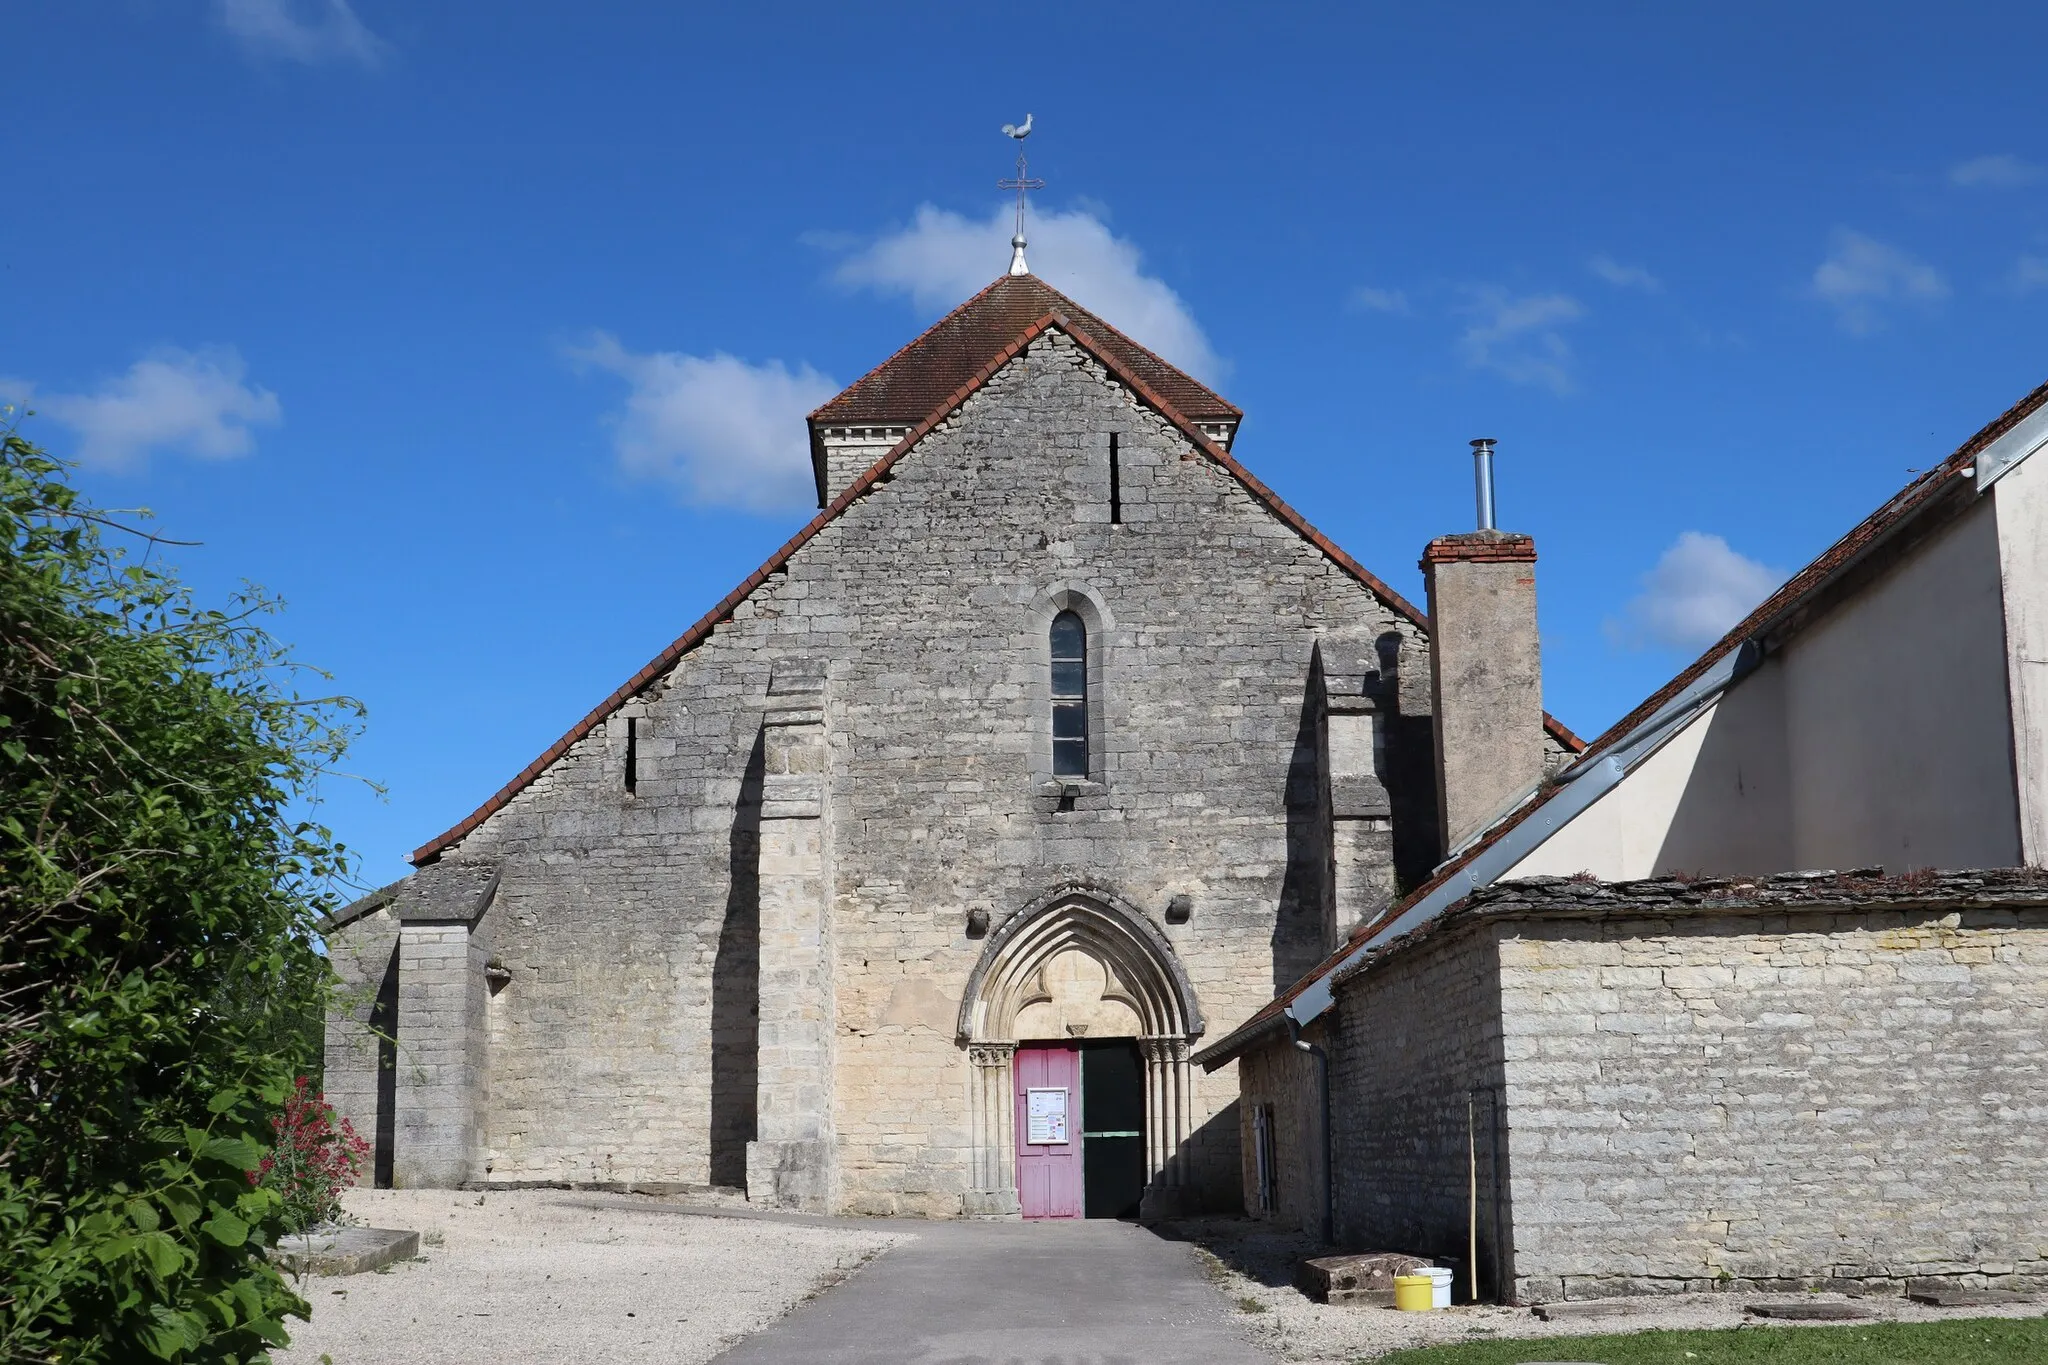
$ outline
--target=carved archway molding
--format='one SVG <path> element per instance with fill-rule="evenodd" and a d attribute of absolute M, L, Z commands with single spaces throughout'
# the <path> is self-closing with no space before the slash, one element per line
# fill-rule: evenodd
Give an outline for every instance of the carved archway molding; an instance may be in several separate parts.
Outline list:
<path fill-rule="evenodd" d="M 964 992 L 956 1027 L 962 1045 L 1015 1041 L 1016 1014 L 1032 1000 L 1040 970 L 1059 954 L 1078 949 L 1100 961 L 1139 1016 L 1144 1037 L 1197 1038 L 1205 1028 L 1192 987 L 1169 941 L 1151 919 L 1110 887 L 1079 879 L 1062 883 L 1011 914 L 989 938 Z"/>
<path fill-rule="evenodd" d="M 1182 1211 L 1188 1193 L 1182 1148 L 1192 1125 L 1195 1077 L 1189 1062 L 1190 1044 L 1205 1028 L 1194 990 L 1170 942 L 1149 917 L 1111 887 L 1075 878 L 1059 884 L 1012 913 L 989 938 L 963 995 L 956 1033 L 969 1063 L 974 1189 L 965 1196 L 963 1211 L 971 1216 L 1017 1217 L 1021 1211 L 1015 1184 L 1015 1105 L 1012 1064 L 1018 1043 L 1017 1017 L 1029 1005 L 1044 998 L 1042 977 L 1047 965 L 1068 952 L 1082 952 L 1100 964 L 1117 997 L 1136 1015 L 1144 1067 L 1148 1185 L 1143 1212 L 1162 1217 Z"/>

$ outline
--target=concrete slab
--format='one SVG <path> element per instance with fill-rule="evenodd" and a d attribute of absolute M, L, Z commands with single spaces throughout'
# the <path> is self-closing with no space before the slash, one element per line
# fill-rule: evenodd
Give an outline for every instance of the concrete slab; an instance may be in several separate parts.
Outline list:
<path fill-rule="evenodd" d="M 937 1365 L 969 1361 L 1098 1361 L 1129 1365 L 1262 1365 L 1273 1360 L 1237 1331 L 1226 1299 L 1208 1282 L 1192 1246 L 1126 1223 L 1088 1220 L 1069 1222 L 962 1222 L 917 1224 L 914 1240 L 891 1250 L 844 1283 L 719 1357 L 720 1365 Z"/>
<path fill-rule="evenodd" d="M 334 1276 L 363 1273 L 419 1255 L 419 1235 L 416 1231 L 349 1226 L 327 1232 L 289 1236 L 268 1251 L 271 1260 L 289 1273 Z"/>
<path fill-rule="evenodd" d="M 1531 1311 L 1539 1320 L 1566 1322 L 1623 1316 L 1644 1305 L 1624 1300 L 1588 1300 L 1538 1304 L 1533 1306 Z"/>
<path fill-rule="evenodd" d="M 1748 1305 L 1746 1311 L 1750 1314 L 1768 1319 L 1798 1321 L 1851 1321 L 1875 1319 L 1878 1315 L 1871 1310 L 1850 1303 L 1827 1301 L 1792 1301 L 1775 1303 L 1759 1303 Z"/>
<path fill-rule="evenodd" d="M 1995 1289 L 1943 1288 L 1920 1289 L 1910 1289 L 1907 1296 L 1913 1302 L 1939 1307 L 1979 1307 L 2032 1304 L 2039 1301 L 2038 1296 Z"/>

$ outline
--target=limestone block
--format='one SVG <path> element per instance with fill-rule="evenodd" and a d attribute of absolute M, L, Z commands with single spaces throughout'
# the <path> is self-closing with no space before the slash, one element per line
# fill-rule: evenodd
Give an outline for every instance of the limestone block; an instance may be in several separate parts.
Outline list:
<path fill-rule="evenodd" d="M 1412 1274 L 1433 1264 L 1423 1258 L 1391 1252 L 1368 1252 L 1302 1260 L 1297 1267 L 1296 1286 L 1315 1302 L 1386 1306 L 1394 1304 L 1394 1276 Z"/>

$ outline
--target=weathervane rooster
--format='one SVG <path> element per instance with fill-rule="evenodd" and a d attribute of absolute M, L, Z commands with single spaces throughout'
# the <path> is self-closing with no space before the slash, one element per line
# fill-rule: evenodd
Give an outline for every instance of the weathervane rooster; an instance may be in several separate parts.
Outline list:
<path fill-rule="evenodd" d="M 1017 142 L 1019 147 L 1016 178 L 999 180 L 998 187 L 1002 189 L 1014 189 L 1018 196 L 1015 221 L 1015 230 L 1012 241 L 1013 254 L 1008 273 L 1013 276 L 1029 275 L 1030 271 L 1025 260 L 1025 240 L 1024 229 L 1027 191 L 1044 188 L 1044 180 L 1028 178 L 1024 143 L 1032 131 L 1033 115 L 1028 113 L 1022 124 L 1005 124 L 1000 131 Z"/>

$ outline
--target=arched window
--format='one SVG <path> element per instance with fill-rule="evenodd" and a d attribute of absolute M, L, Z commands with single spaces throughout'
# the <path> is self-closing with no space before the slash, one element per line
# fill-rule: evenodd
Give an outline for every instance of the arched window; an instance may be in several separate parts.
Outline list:
<path fill-rule="evenodd" d="M 1053 770 L 1055 777 L 1086 779 L 1089 769 L 1088 737 L 1087 630 L 1079 614 L 1069 610 L 1057 614 L 1050 627 Z"/>

